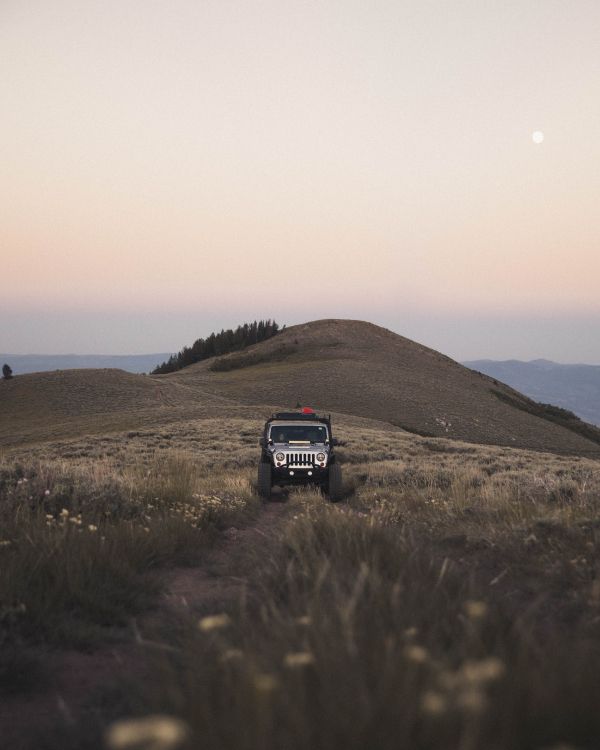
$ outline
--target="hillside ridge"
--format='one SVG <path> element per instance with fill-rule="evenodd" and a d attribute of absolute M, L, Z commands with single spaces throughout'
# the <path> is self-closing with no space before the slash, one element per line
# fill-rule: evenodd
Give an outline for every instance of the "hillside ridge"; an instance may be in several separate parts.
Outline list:
<path fill-rule="evenodd" d="M 527 361 L 513 360 L 473 360 L 462 363 L 471 369 L 482 372 L 507 384 L 536 401 L 553 404 L 574 412 L 579 418 L 600 427 L 600 365 L 558 363 L 543 359 Z"/>
<path fill-rule="evenodd" d="M 475 372 L 437 351 L 372 323 L 358 320 L 323 319 L 289 327 L 272 339 L 250 347 L 246 350 L 196 364 L 165 377 L 249 404 L 256 403 L 276 403 L 294 406 L 298 403 L 381 420 L 425 436 L 451 437 L 467 441 L 588 454 L 600 454 L 598 444 L 538 415 L 527 413 L 521 407 L 522 394 L 492 378 Z M 511 401 L 519 401 L 518 409 Z"/>
<path fill-rule="evenodd" d="M 73 370 L 22 376 L 0 383 L 0 443 L 11 444 L 20 435 L 30 440 L 40 437 L 106 429 L 128 429 L 139 424 L 162 424 L 209 413 L 218 418 L 236 410 L 261 414 L 272 406 L 293 408 L 300 404 L 355 417 L 371 419 L 427 437 L 445 437 L 473 443 L 501 445 L 570 454 L 600 456 L 600 444 L 588 438 L 550 420 L 534 408 L 522 394 L 492 378 L 469 369 L 441 353 L 380 326 L 360 320 L 324 319 L 288 327 L 276 336 L 237 352 L 204 360 L 172 373 L 152 376 L 134 375 L 118 370 Z"/>

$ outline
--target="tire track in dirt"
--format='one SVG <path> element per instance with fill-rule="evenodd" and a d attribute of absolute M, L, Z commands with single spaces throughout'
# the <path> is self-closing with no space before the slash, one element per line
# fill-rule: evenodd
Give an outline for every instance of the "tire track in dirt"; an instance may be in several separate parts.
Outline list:
<path fill-rule="evenodd" d="M 241 574 L 235 563 L 237 557 L 243 556 L 244 551 L 265 543 L 277 536 L 285 519 L 289 516 L 291 509 L 288 502 L 275 502 L 264 503 L 262 510 L 255 523 L 243 528 L 232 527 L 223 533 L 223 539 L 214 546 L 201 566 L 196 568 L 176 568 L 168 573 L 169 581 L 163 598 L 162 607 L 157 610 L 150 619 L 155 619 L 164 614 L 189 612 L 195 615 L 211 614 L 220 611 L 239 597 L 248 583 L 249 576 Z"/>

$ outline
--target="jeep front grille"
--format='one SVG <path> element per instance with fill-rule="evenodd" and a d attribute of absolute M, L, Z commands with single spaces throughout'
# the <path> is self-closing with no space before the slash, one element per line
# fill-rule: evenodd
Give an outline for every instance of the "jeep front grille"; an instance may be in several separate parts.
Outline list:
<path fill-rule="evenodd" d="M 288 465 L 301 466 L 313 466 L 314 458 L 314 454 L 306 452 L 301 452 L 299 453 L 287 453 L 286 457 Z"/>

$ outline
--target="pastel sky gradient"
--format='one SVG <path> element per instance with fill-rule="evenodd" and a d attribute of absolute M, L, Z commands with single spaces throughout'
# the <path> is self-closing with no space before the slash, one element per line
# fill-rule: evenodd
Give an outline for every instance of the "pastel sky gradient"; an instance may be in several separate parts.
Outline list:
<path fill-rule="evenodd" d="M 130 352 L 174 350 L 211 330 L 258 317 L 273 317 L 288 324 L 323 317 L 353 317 L 380 323 L 456 357 L 548 357 L 563 361 L 600 362 L 600 8 L 599 0 L 317 0 L 85 0 L 1 0 L 0 5 L 0 352 Z M 546 134 L 543 144 L 535 145 L 530 134 L 538 129 Z"/>

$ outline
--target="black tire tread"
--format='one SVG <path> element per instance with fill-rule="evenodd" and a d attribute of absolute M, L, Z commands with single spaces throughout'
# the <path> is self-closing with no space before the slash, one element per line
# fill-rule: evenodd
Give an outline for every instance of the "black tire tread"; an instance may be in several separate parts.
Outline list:
<path fill-rule="evenodd" d="M 258 494 L 265 499 L 269 499 L 271 495 L 272 483 L 272 464 L 261 461 L 258 466 L 258 480 L 257 482 Z"/>
<path fill-rule="evenodd" d="M 329 468 L 328 486 L 327 489 L 329 497 L 332 502 L 336 502 L 342 499 L 343 487 L 341 466 L 334 462 Z"/>

